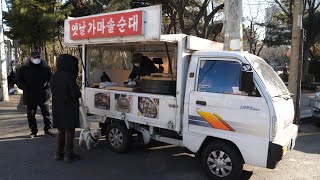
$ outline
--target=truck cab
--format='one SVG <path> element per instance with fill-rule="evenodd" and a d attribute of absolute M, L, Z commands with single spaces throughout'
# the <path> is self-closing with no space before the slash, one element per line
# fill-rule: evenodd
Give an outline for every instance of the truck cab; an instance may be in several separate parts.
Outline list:
<path fill-rule="evenodd" d="M 297 126 L 293 124 L 294 112 L 293 102 L 287 89 L 279 77 L 263 59 L 246 52 L 228 52 L 198 51 L 193 53 L 188 72 L 188 76 L 186 88 L 183 128 L 184 145 L 194 152 L 202 151 L 211 141 L 218 142 L 222 141 L 234 147 L 242 155 L 242 159 L 244 163 L 257 166 L 271 168 L 275 168 L 276 165 L 287 152 L 294 147 L 294 143 L 297 135 Z M 242 91 L 240 87 L 244 84 L 250 85 L 252 82 L 252 88 L 248 91 Z M 251 79 L 244 75 L 246 73 L 252 74 Z M 223 174 L 220 169 L 217 174 L 222 176 Z M 217 168 L 213 168 L 214 174 Z M 225 155 L 224 158 L 230 158 Z"/>

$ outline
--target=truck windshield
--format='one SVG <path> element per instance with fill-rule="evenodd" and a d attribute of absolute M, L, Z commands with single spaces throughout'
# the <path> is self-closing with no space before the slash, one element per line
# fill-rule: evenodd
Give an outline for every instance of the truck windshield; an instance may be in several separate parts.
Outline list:
<path fill-rule="evenodd" d="M 262 80 L 266 87 L 268 92 L 270 93 L 271 97 L 279 97 L 283 95 L 288 95 L 290 94 L 287 88 L 281 79 L 271 67 L 262 59 L 256 56 L 252 56 L 251 58 L 250 56 L 252 66 Z"/>

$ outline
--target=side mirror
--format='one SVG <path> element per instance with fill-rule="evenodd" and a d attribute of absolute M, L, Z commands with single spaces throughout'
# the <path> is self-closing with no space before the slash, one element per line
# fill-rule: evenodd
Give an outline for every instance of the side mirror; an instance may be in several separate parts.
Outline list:
<path fill-rule="evenodd" d="M 251 67 L 247 67 L 251 65 L 245 64 L 244 66 L 243 64 L 243 69 L 241 73 L 240 81 L 240 85 L 239 90 L 242 91 L 247 92 L 249 94 L 253 92 L 254 91 L 253 74 Z"/>

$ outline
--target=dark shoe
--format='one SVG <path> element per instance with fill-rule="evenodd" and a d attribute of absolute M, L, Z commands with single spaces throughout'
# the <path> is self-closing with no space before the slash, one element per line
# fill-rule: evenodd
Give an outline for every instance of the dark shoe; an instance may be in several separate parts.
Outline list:
<path fill-rule="evenodd" d="M 54 158 L 56 161 L 63 160 L 64 159 L 64 155 L 62 152 L 61 154 L 57 153 L 58 154 L 55 154 Z"/>
<path fill-rule="evenodd" d="M 45 135 L 51 137 L 55 137 L 55 134 L 54 134 L 49 131 L 45 131 Z"/>
<path fill-rule="evenodd" d="M 28 136 L 31 138 L 33 138 L 37 137 L 37 133 L 32 133 Z"/>
<path fill-rule="evenodd" d="M 80 159 L 80 156 L 74 153 L 70 154 L 72 155 L 66 156 L 64 158 L 64 162 L 69 163 L 71 163 L 72 162 Z"/>
<path fill-rule="evenodd" d="M 19 104 L 18 103 L 17 110 L 20 111 L 26 111 L 27 109 L 25 105 Z"/>

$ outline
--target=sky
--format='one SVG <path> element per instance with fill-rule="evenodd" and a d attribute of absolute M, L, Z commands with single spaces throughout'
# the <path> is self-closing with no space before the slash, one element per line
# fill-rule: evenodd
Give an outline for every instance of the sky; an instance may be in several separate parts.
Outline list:
<path fill-rule="evenodd" d="M 265 14 L 265 12 L 261 12 L 267 7 L 267 4 L 265 0 L 242 0 L 243 2 L 243 16 L 246 17 L 256 17 L 258 13 L 258 16 L 264 16 Z M 6 11 L 7 9 L 6 4 L 4 0 L 0 0 L 2 1 L 3 10 Z M 62 2 L 65 2 L 65 0 L 62 0 Z"/>
<path fill-rule="evenodd" d="M 263 23 L 267 20 L 265 19 L 266 15 L 266 10 L 269 6 L 270 8 L 270 3 L 266 2 L 266 0 L 242 0 L 243 6 L 243 18 L 245 19 L 244 23 L 246 26 L 250 26 L 250 21 L 253 21 L 253 23 Z M 254 27 L 257 28 L 257 32 L 259 35 L 259 39 L 263 39 L 265 34 L 265 28 L 256 26 Z"/>
<path fill-rule="evenodd" d="M 271 4 L 265 1 L 267 0 L 242 0 L 243 2 L 243 17 L 249 20 L 258 21 L 258 22 L 262 22 L 265 20 L 266 10 L 270 5 Z"/>
<path fill-rule="evenodd" d="M 265 21 L 266 9 L 269 5 L 266 1 L 267 0 L 242 0 L 243 6 L 243 18 L 248 21 L 244 23 L 248 23 L 250 19 L 251 20 L 254 22 L 260 23 Z M 2 1 L 3 11 L 6 11 L 7 9 L 6 4 L 4 0 L 0 0 Z M 62 0 L 62 2 L 65 2 L 65 0 Z M 262 29 L 261 31 L 263 31 Z"/>

